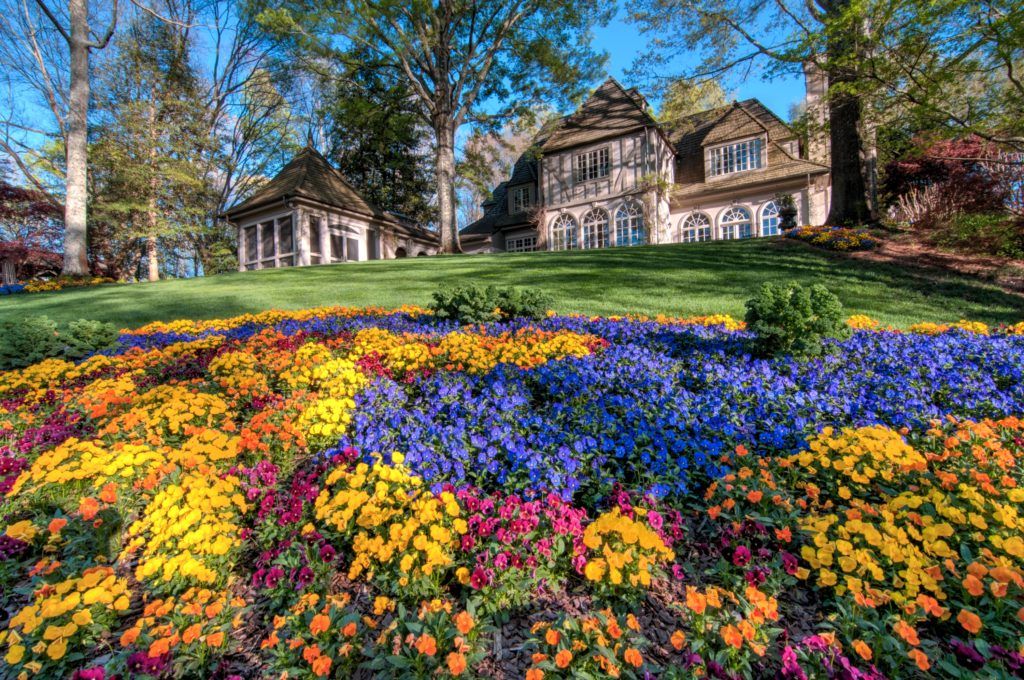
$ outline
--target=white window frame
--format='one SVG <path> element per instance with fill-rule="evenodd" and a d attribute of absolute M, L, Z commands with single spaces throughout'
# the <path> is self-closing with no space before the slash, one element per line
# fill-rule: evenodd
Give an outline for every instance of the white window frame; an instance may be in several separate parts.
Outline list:
<path fill-rule="evenodd" d="M 593 208 L 583 215 L 581 220 L 582 230 L 582 248 L 587 249 L 608 247 L 611 243 L 611 217 L 607 210 L 600 208 Z"/>
<path fill-rule="evenodd" d="M 517 186 L 512 188 L 511 197 L 511 206 L 510 213 L 514 214 L 525 211 L 532 206 L 531 186 L 527 185 L 522 186 Z"/>
<path fill-rule="evenodd" d="M 524 235 L 506 239 L 506 252 L 532 252 L 537 250 L 537 235 Z"/>
<path fill-rule="evenodd" d="M 550 250 L 569 250 L 578 249 L 579 245 L 578 238 L 578 224 L 574 217 L 568 213 L 561 213 L 552 220 L 550 227 Z"/>
<path fill-rule="evenodd" d="M 642 208 L 637 201 L 628 201 L 617 209 L 615 215 L 615 246 L 625 246 L 644 245 L 646 239 L 645 228 L 645 222 Z"/>
<path fill-rule="evenodd" d="M 604 146 L 598 148 L 576 153 L 573 157 L 573 173 L 574 183 L 579 184 L 604 179 L 610 176 L 610 147 Z"/>
<path fill-rule="evenodd" d="M 766 153 L 766 142 L 763 136 L 756 136 L 707 148 L 706 161 L 707 177 L 712 178 L 726 176 L 761 169 L 767 166 Z"/>
<path fill-rule="evenodd" d="M 705 213 L 698 211 L 694 211 L 683 218 L 680 222 L 680 242 L 685 243 L 691 243 L 709 241 L 713 239 L 713 226 L 710 217 Z"/>
<path fill-rule="evenodd" d="M 778 236 L 781 232 L 780 223 L 781 225 L 780 208 L 776 201 L 773 199 L 764 203 L 760 209 L 759 228 L 759 236 Z"/>
<path fill-rule="evenodd" d="M 734 205 L 723 210 L 719 218 L 719 229 L 720 237 L 726 240 L 752 238 L 754 234 L 753 229 L 752 213 L 749 208 L 739 205 Z"/>

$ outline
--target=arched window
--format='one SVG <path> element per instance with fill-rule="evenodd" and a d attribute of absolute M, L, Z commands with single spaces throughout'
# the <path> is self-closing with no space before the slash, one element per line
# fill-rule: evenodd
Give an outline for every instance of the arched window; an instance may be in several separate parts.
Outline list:
<path fill-rule="evenodd" d="M 711 222 L 706 214 L 695 212 L 689 215 L 682 221 L 680 226 L 681 232 L 681 241 L 684 243 L 698 242 L 711 240 Z"/>
<path fill-rule="evenodd" d="M 404 247 L 398 247 L 395 252 L 395 258 L 407 258 L 407 252 Z"/>
<path fill-rule="evenodd" d="M 751 238 L 753 234 L 751 217 L 749 211 L 740 206 L 732 206 L 723 213 L 720 218 L 720 231 L 723 239 L 738 239 Z"/>
<path fill-rule="evenodd" d="M 617 211 L 615 216 L 616 236 L 616 246 L 624 246 L 639 245 L 645 242 L 643 211 L 637 202 L 629 202 L 620 207 Z"/>
<path fill-rule="evenodd" d="M 581 219 L 583 235 L 582 248 L 599 248 L 608 247 L 610 243 L 610 220 L 608 212 L 598 207 L 587 212 Z"/>
<path fill-rule="evenodd" d="M 557 216 L 553 221 L 551 225 L 551 250 L 561 250 L 574 249 L 578 248 L 577 235 L 577 224 L 574 218 L 566 212 Z"/>
<path fill-rule="evenodd" d="M 779 234 L 779 226 L 781 222 L 780 213 L 780 208 L 776 202 L 773 200 L 766 203 L 761 209 L 761 236 L 774 236 Z"/>

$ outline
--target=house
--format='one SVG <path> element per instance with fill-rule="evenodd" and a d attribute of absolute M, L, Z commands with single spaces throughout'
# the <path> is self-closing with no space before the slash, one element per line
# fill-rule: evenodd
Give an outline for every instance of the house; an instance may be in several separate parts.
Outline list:
<path fill-rule="evenodd" d="M 248 270 L 418 256 L 435 254 L 440 246 L 437 234 L 397 214 L 384 211 L 365 200 L 323 156 L 308 145 L 300 152 L 272 179 L 252 196 L 226 211 L 223 217 L 238 230 L 238 258 L 240 270 Z"/>
<path fill-rule="evenodd" d="M 794 197 L 798 223 L 821 224 L 826 217 L 830 192 L 828 154 L 819 137 L 805 145 L 783 121 L 755 99 L 740 101 L 665 124 L 655 120 L 643 95 L 609 77 L 576 112 L 542 129 L 531 148 L 515 164 L 510 178 L 496 187 L 482 207 L 485 215 L 460 231 L 461 248 L 467 252 L 554 250 L 747 238 L 779 234 L 781 193 Z"/>

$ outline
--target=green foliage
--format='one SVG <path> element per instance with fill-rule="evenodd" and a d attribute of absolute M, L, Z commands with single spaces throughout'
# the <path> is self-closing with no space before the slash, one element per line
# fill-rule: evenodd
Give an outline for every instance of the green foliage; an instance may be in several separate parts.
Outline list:
<path fill-rule="evenodd" d="M 47 358 L 59 355 L 61 346 L 55 322 L 45 316 L 37 316 L 0 322 L 0 370 L 8 370 L 27 366 Z"/>
<path fill-rule="evenodd" d="M 553 302 L 549 296 L 540 291 L 527 289 L 489 287 L 483 288 L 476 285 L 468 285 L 442 288 L 434 293 L 431 308 L 438 318 L 451 319 L 470 324 L 507 320 L 515 318 L 524 318 L 536 320 L 544 317 Z"/>
<path fill-rule="evenodd" d="M 58 332 L 56 322 L 45 316 L 33 316 L 24 318 L 0 321 L 0 371 L 26 367 L 44 359 L 62 356 L 72 360 L 112 346 L 118 338 L 118 329 L 112 324 L 98 321 L 80 320 L 70 322 L 66 331 Z"/>
<path fill-rule="evenodd" d="M 682 119 L 693 114 L 724 106 L 728 103 L 729 97 L 718 80 L 693 80 L 681 78 L 670 81 L 666 88 L 658 118 L 671 126 L 680 124 Z"/>
<path fill-rule="evenodd" d="M 1024 258 L 1024 227 L 1019 219 L 1005 214 L 982 213 L 978 214 L 959 213 L 953 216 L 946 225 L 940 228 L 935 238 L 937 244 L 944 247 L 1012 258 Z"/>
<path fill-rule="evenodd" d="M 337 58 L 337 68 L 321 78 L 325 101 L 322 114 L 326 121 L 327 158 L 370 203 L 401 214 L 422 223 L 434 222 L 436 210 L 431 204 L 434 193 L 434 160 L 423 140 L 424 130 L 408 86 L 395 71 L 380 67 L 380 59 L 367 49 L 355 48 Z"/>
<path fill-rule="evenodd" d="M 113 346 L 119 335 L 119 331 L 113 324 L 100 321 L 82 319 L 68 324 L 68 330 L 60 336 L 64 356 L 69 359 L 79 359 L 100 350 Z"/>
<path fill-rule="evenodd" d="M 814 284 L 807 289 L 795 283 L 781 284 L 764 283 L 755 298 L 746 302 L 747 311 L 745 319 L 749 330 L 756 334 L 754 345 L 756 353 L 765 357 L 786 354 L 797 356 L 814 356 L 821 353 L 823 346 L 822 340 L 826 337 L 842 338 L 848 336 L 850 331 L 844 322 L 843 308 L 837 297 L 822 285 Z"/>

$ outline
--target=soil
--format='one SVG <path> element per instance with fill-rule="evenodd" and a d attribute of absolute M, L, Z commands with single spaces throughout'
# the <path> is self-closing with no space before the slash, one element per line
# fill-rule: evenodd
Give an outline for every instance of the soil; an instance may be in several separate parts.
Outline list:
<path fill-rule="evenodd" d="M 885 236 L 880 247 L 874 250 L 850 253 L 850 257 L 908 267 L 935 269 L 976 277 L 994 284 L 1009 293 L 1024 294 L 1024 261 L 996 256 L 943 250 L 923 240 L 920 235 L 908 232 L 896 232 Z"/>

